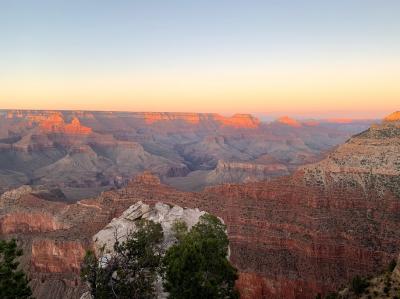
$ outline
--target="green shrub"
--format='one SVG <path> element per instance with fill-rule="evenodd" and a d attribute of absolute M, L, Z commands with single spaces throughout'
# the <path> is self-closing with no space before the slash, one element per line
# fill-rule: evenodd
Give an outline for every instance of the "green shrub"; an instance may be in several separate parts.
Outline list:
<path fill-rule="evenodd" d="M 383 290 L 385 294 L 388 294 L 390 289 L 389 288 L 388 286 L 385 286 Z"/>
<path fill-rule="evenodd" d="M 121 243 L 117 241 L 114 245 L 114 253 L 106 255 L 101 254 L 100 259 L 91 251 L 87 252 L 82 266 L 81 275 L 82 279 L 89 284 L 91 294 L 94 299 L 106 299 L 110 298 L 127 299 L 149 299 L 155 297 L 155 290 L 154 285 L 160 268 L 161 258 L 161 242 L 163 238 L 163 234 L 161 225 L 152 221 L 142 220 L 137 223 L 137 230 L 128 234 L 127 239 Z"/>
<path fill-rule="evenodd" d="M 18 259 L 23 253 L 22 249 L 18 248 L 18 246 L 15 239 L 9 240 L 11 241 L 0 240 L 0 298 L 5 299 L 26 299 L 31 298 L 32 292 L 28 284 L 28 280 L 24 272 L 18 269 L 20 263 L 15 259 Z"/>
<path fill-rule="evenodd" d="M 362 294 L 369 285 L 369 283 L 366 279 L 359 276 L 355 276 L 352 281 L 351 283 L 351 287 L 352 291 L 356 294 Z"/>
<path fill-rule="evenodd" d="M 163 259 L 164 271 L 164 287 L 169 293 L 169 299 L 203 298 L 212 299 L 219 299 L 238 298 L 238 294 L 234 287 L 237 276 L 237 270 L 232 266 L 227 258 L 229 241 L 225 232 L 226 228 L 217 217 L 207 214 L 202 215 L 199 222 L 188 232 L 184 234 L 184 229 L 178 230 L 181 234 L 178 238 L 179 242 L 168 249 Z"/>
<path fill-rule="evenodd" d="M 339 297 L 337 293 L 330 293 L 324 298 L 327 299 L 338 299 Z"/>
<path fill-rule="evenodd" d="M 388 270 L 390 273 L 393 272 L 394 268 L 395 270 L 396 264 L 397 266 L 396 260 L 392 259 L 388 266 Z"/>

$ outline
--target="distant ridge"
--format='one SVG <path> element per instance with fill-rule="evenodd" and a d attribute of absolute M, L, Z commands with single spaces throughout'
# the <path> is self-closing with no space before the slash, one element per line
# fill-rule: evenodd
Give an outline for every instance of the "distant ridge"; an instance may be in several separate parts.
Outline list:
<path fill-rule="evenodd" d="M 397 111 L 392 113 L 383 119 L 385 120 L 383 121 L 389 122 L 393 122 L 400 121 L 400 111 Z"/>
<path fill-rule="evenodd" d="M 48 119 L 50 116 L 59 122 L 60 122 L 63 117 L 72 117 L 78 119 L 94 119 L 94 114 L 106 117 L 118 116 L 119 117 L 129 117 L 144 120 L 146 124 L 152 124 L 160 122 L 179 121 L 183 121 L 189 124 L 198 124 L 202 122 L 209 122 L 211 121 L 223 126 L 239 128 L 257 128 L 261 122 L 258 118 L 250 114 L 235 114 L 229 118 L 216 113 L 202 113 L 180 112 L 131 112 L 97 111 L 80 111 L 46 110 L 0 110 L 5 114 L 7 119 L 20 118 L 25 118 L 34 121 L 42 121 Z"/>

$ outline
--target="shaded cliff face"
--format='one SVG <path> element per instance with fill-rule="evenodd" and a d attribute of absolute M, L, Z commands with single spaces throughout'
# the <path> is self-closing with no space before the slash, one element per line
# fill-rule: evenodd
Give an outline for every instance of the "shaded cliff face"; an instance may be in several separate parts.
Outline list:
<path fill-rule="evenodd" d="M 249 272 L 256 270 L 256 274 L 247 274 L 241 277 L 240 284 L 249 299 L 261 296 L 283 298 L 311 298 L 319 292 L 325 293 L 336 285 L 346 284 L 357 274 L 365 275 L 378 272 L 393 258 L 398 254 L 400 247 L 398 227 L 400 223 L 400 124 L 396 121 L 385 121 L 352 138 L 319 163 L 304 167 L 292 176 L 263 184 L 257 183 L 253 184 L 218 187 L 207 190 L 222 197 L 245 201 L 248 211 L 240 216 L 242 226 L 234 226 L 236 230 L 231 232 L 234 249 L 232 259 L 238 263 L 240 269 Z M 255 283 L 256 288 L 246 287 L 251 281 Z M 246 237 L 240 234 L 245 231 Z M 238 236 L 234 236 L 237 228 Z"/>
<path fill-rule="evenodd" d="M 339 147 L 324 160 L 316 164 L 303 167 L 303 171 L 306 173 L 305 180 L 311 185 L 318 185 L 330 190 L 339 186 L 345 189 L 359 188 L 366 194 L 373 190 L 373 195 L 382 198 L 389 195 L 400 198 L 400 122 L 394 121 L 386 121 L 379 125 L 374 125 L 367 130 L 355 136 Z"/>
<path fill-rule="evenodd" d="M 73 205 L 52 201 L 48 201 L 38 197 L 32 189 L 24 188 L 26 190 L 19 190 L 5 194 L 0 199 L 0 238 L 7 238 L 15 237 L 19 240 L 24 252 L 21 262 L 31 279 L 31 285 L 34 291 L 35 298 L 79 298 L 86 288 L 81 282 L 79 276 L 80 266 L 86 250 L 92 247 L 91 236 L 101 229 L 104 224 L 112 218 L 111 211 L 104 213 L 96 206 L 83 204 Z"/>
<path fill-rule="evenodd" d="M 179 189 L 188 191 L 192 190 L 199 191 L 208 186 L 212 186 L 226 183 L 227 182 L 235 183 L 246 182 L 252 182 L 273 179 L 271 178 L 290 174 L 290 171 L 286 165 L 272 159 L 268 159 L 268 163 L 263 164 L 254 162 L 232 162 L 219 160 L 215 168 L 210 171 L 195 171 L 184 177 L 173 177 L 162 180 L 164 182 Z"/>
<path fill-rule="evenodd" d="M 379 271 L 398 255 L 400 247 L 400 198 L 399 194 L 400 130 L 397 122 L 385 122 L 353 137 L 322 161 L 302 168 L 290 176 L 280 177 L 270 181 L 241 184 L 229 184 L 208 188 L 199 193 L 181 192 L 161 184 L 158 178 L 149 173 L 138 176 L 123 189 L 104 192 L 97 199 L 84 200 L 72 205 L 44 201 L 31 194 L 23 194 L 19 197 L 8 197 L 1 202 L 0 220 L 15 212 L 36 214 L 43 211 L 65 225 L 65 228 L 52 227 L 54 231 L 45 231 L 38 235 L 32 230 L 26 230 L 18 235 L 26 244 L 27 252 L 31 252 L 29 264 L 36 265 L 29 268 L 32 277 L 46 277 L 43 284 L 33 283 L 35 294 L 42 294 L 45 287 L 51 292 L 56 292 L 47 282 L 64 280 L 69 282 L 77 280 L 76 266 L 80 256 L 80 246 L 87 248 L 91 246 L 91 238 L 113 218 L 118 216 L 131 205 L 139 201 L 149 204 L 160 202 L 203 210 L 221 217 L 227 225 L 231 251 L 230 259 L 241 272 L 237 285 L 243 298 L 313 298 L 319 293 L 325 294 L 346 284 L 356 275 L 365 275 Z M 46 244 L 64 243 L 67 249 L 73 241 L 76 245 L 74 257 L 66 254 L 65 268 L 60 267 L 59 259 L 48 256 L 46 248 L 42 258 L 39 247 L 32 246 L 43 240 L 54 240 Z M 66 284 L 65 294 L 77 294 L 85 289 L 83 285 Z M 54 252 L 61 252 L 60 247 L 55 247 Z M 40 267 L 44 261 L 48 262 L 46 267 Z M 3 231 L 12 231 L 3 225 Z"/>
<path fill-rule="evenodd" d="M 393 298 L 398 298 L 399 294 L 400 284 L 400 258 L 398 258 L 396 263 L 394 268 L 389 266 L 385 269 L 374 275 L 372 277 L 364 278 L 367 282 L 367 285 L 364 291 L 361 292 L 361 294 L 356 294 L 351 286 L 349 286 L 337 292 L 340 298 L 353 299 L 365 299 L 372 298 L 376 299 Z M 394 259 L 391 263 L 396 261 Z"/>

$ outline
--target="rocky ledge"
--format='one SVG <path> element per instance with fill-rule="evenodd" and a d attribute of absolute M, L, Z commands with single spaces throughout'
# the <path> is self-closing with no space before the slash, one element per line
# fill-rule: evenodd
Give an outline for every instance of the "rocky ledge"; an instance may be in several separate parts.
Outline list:
<path fill-rule="evenodd" d="M 104 247 L 105 251 L 112 251 L 116 236 L 120 242 L 126 239 L 128 233 L 136 230 L 136 224 L 138 220 L 143 219 L 150 220 L 161 224 L 163 230 L 164 236 L 162 247 L 165 249 L 169 248 L 176 240 L 172 228 L 173 224 L 178 221 L 186 223 L 189 229 L 199 221 L 200 216 L 206 213 L 206 212 L 195 209 L 183 208 L 179 206 L 172 206 L 159 202 L 152 206 L 139 201 L 124 211 L 120 217 L 115 218 L 99 232 L 92 237 L 97 251 Z"/>

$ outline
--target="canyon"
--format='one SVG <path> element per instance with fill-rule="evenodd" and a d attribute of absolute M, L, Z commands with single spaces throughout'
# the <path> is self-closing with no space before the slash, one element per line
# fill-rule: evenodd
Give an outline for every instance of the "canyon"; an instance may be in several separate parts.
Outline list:
<path fill-rule="evenodd" d="M 75 202 L 80 199 L 97 196 L 103 191 L 125 186 L 130 179 L 144 170 L 148 170 L 158 175 L 164 183 L 184 191 L 200 191 L 206 187 L 223 183 L 245 182 L 268 179 L 292 173 L 299 166 L 320 160 L 330 150 L 348 139 L 352 135 L 368 128 L 372 121 L 366 120 L 339 122 L 335 120 L 301 121 L 285 117 L 268 123 L 248 114 L 236 114 L 230 117 L 209 113 L 109 112 L 89 111 L 0 110 L 0 194 L 10 189 L 25 185 L 40 188 L 56 190 L 64 201 Z"/>
<path fill-rule="evenodd" d="M 238 181 L 248 181 L 206 187 L 200 192 L 181 191 L 164 184 L 162 175 L 154 171 L 144 171 L 118 189 L 104 191 L 97 196 L 69 203 L 58 200 L 50 200 L 47 193 L 35 191 L 34 186 L 26 186 L 4 193 L 0 200 L 0 232 L 3 237 L 18 237 L 25 252 L 22 263 L 29 274 L 36 298 L 78 298 L 87 290 L 79 278 L 79 265 L 86 249 L 93 248 L 93 237 L 132 205 L 140 202 L 154 207 L 159 202 L 169 205 L 205 211 L 221 217 L 226 224 L 231 248 L 230 260 L 239 270 L 240 276 L 237 285 L 242 298 L 314 298 L 319 293 L 323 295 L 347 285 L 355 275 L 367 275 L 379 272 L 393 259 L 397 257 L 400 250 L 400 128 L 398 113 L 394 113 L 381 122 L 355 135 L 328 153 L 319 161 L 303 152 L 306 136 L 316 133 L 314 124 L 304 131 L 303 139 L 290 141 L 303 153 L 295 152 L 291 163 L 279 165 L 278 153 L 284 153 L 280 142 L 275 158 L 263 153 L 254 160 L 273 161 L 265 168 L 259 164 L 249 167 L 240 160 L 226 162 L 222 155 L 217 161 L 217 167 L 211 170 L 219 173 L 227 168 L 234 169 Z M 269 123 L 267 127 L 277 127 L 291 135 L 293 131 L 307 125 L 292 127 L 277 122 Z M 271 165 L 275 165 L 280 174 L 260 182 L 258 175 L 265 172 L 269 173 Z M 200 142 L 189 150 L 185 148 L 187 154 L 197 150 L 197 157 L 204 149 Z M 208 138 L 212 144 L 224 144 L 225 138 Z M 254 175 L 254 179 L 241 173 L 245 171 Z M 330 123 L 323 126 L 332 133 Z M 84 126 L 93 127 L 81 120 Z"/>

